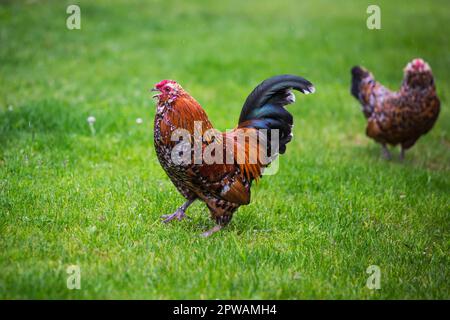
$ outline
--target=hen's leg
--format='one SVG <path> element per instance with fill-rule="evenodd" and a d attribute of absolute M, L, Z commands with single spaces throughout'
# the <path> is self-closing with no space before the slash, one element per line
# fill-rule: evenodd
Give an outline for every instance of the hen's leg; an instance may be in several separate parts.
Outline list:
<path fill-rule="evenodd" d="M 388 149 L 386 145 L 387 144 L 382 144 L 382 154 L 383 158 L 387 160 L 391 160 L 392 158 L 391 154 Z"/>
<path fill-rule="evenodd" d="M 406 150 L 410 149 L 416 143 L 417 139 L 416 137 L 415 139 L 413 139 L 406 141 L 401 144 L 401 148 L 400 159 L 402 162 L 405 158 L 405 154 Z"/>
<path fill-rule="evenodd" d="M 403 161 L 405 158 L 405 149 L 402 145 L 400 155 L 400 161 Z"/>
<path fill-rule="evenodd" d="M 196 200 L 194 199 L 187 201 L 172 214 L 164 215 L 160 217 L 165 220 L 162 221 L 165 223 L 169 222 L 175 218 L 179 220 L 179 221 L 188 216 L 185 213 L 186 209 Z"/>

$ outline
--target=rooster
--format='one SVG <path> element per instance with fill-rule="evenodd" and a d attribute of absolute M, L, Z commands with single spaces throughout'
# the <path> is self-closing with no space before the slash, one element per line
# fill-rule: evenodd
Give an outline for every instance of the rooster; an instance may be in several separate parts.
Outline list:
<path fill-rule="evenodd" d="M 401 148 L 400 159 L 404 159 L 405 151 L 413 146 L 420 137 L 431 130 L 438 117 L 440 110 L 440 102 L 437 96 L 432 71 L 429 65 L 423 59 L 413 59 L 404 69 L 404 76 L 402 86 L 398 92 L 392 92 L 375 80 L 373 75 L 364 68 L 357 66 L 351 69 L 352 78 L 351 93 L 361 104 L 363 113 L 368 120 L 366 134 L 382 145 L 382 154 L 387 160 L 392 158 L 387 146 L 400 144 Z"/>
<path fill-rule="evenodd" d="M 283 107 L 296 101 L 291 89 L 295 89 L 305 94 L 313 93 L 315 89 L 311 83 L 303 78 L 292 75 L 280 75 L 265 80 L 253 90 L 244 103 L 237 126 L 234 130 L 212 136 L 205 135 L 201 142 L 201 150 L 204 151 L 210 144 L 221 142 L 224 147 L 231 145 L 231 149 L 237 152 L 242 151 L 244 155 L 240 162 L 234 153 L 230 161 L 219 161 L 212 163 L 189 161 L 184 162 L 174 161 L 173 155 L 178 142 L 173 141 L 172 136 L 177 129 L 187 130 L 191 137 L 195 135 L 196 123 L 200 123 L 202 132 L 209 132 L 213 127 L 205 112 L 198 102 L 183 89 L 176 81 L 164 80 L 156 84 L 152 91 L 159 92 L 152 97 L 157 98 L 157 107 L 154 124 L 154 142 L 158 160 L 170 179 L 186 201 L 172 214 L 161 216 L 166 223 L 175 219 L 180 220 L 186 217 L 186 210 L 196 199 L 205 203 L 216 225 L 201 235 L 206 237 L 218 231 L 230 222 L 234 213 L 239 207 L 250 203 L 250 189 L 253 181 L 260 179 L 264 169 L 271 161 L 262 162 L 259 155 L 255 161 L 251 161 L 250 154 L 254 151 L 258 154 L 260 148 L 265 148 L 270 160 L 285 152 L 287 143 L 292 139 L 293 116 Z M 274 129 L 278 130 L 278 147 L 272 150 L 272 145 L 244 143 L 237 138 L 240 133 L 248 133 L 263 132 L 260 141 L 269 140 Z M 194 161 L 195 141 L 189 137 L 188 144 L 189 149 L 188 157 Z M 224 159 L 230 154 L 228 148 L 224 153 Z"/>

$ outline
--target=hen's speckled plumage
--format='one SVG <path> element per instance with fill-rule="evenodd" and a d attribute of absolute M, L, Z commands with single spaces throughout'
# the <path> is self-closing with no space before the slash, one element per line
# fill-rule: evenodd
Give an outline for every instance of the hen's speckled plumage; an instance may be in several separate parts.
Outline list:
<path fill-rule="evenodd" d="M 371 73 L 362 67 L 353 67 L 352 72 L 352 82 L 351 93 L 361 103 L 363 112 L 368 121 L 366 131 L 367 135 L 383 145 L 386 155 L 390 157 L 385 144 L 395 145 L 400 144 L 402 148 L 402 159 L 406 150 L 411 148 L 421 136 L 431 130 L 438 117 L 440 109 L 440 102 L 437 96 L 431 68 L 421 59 L 415 59 L 404 68 L 404 77 L 402 85 L 398 92 L 392 92 L 376 81 Z"/>

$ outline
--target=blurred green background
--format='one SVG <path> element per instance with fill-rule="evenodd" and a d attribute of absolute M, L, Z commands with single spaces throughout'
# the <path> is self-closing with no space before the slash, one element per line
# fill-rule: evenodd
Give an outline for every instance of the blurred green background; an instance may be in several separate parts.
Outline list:
<path fill-rule="evenodd" d="M 81 298 L 198 299 L 314 299 L 450 298 L 449 272 L 450 232 L 450 115 L 448 102 L 450 78 L 449 38 L 447 32 L 450 13 L 449 1 L 253 1 L 0 1 L 0 298 L 75 299 Z M 283 73 L 299 74 L 316 84 L 316 94 L 300 97 L 290 108 L 295 120 L 294 137 L 280 163 L 280 171 L 252 188 L 252 204 L 240 208 L 228 228 L 206 240 L 197 236 L 213 224 L 204 205 L 198 202 L 187 211 L 192 219 L 163 226 L 158 216 L 173 212 L 183 201 L 159 165 L 153 147 L 152 132 L 155 104 L 148 90 L 161 79 L 175 79 L 201 103 L 215 126 L 222 130 L 235 127 L 245 97 L 264 78 Z M 380 160 L 380 147 L 365 136 L 365 120 L 356 101 L 349 95 L 350 67 L 360 63 L 373 71 L 378 80 L 394 90 L 400 86 L 403 66 L 414 57 L 423 57 L 432 66 L 443 108 L 435 128 L 407 153 L 405 162 Z M 67 5 L 78 4 L 81 9 L 81 30 L 66 29 Z M 382 30 L 367 30 L 368 4 L 380 5 Z M 377 264 L 381 271 L 381 290 L 368 290 L 366 267 Z M 81 290 L 69 290 L 66 285 L 68 265 L 81 267 Z M 94 136 L 86 121 L 88 115 L 96 117 Z"/>

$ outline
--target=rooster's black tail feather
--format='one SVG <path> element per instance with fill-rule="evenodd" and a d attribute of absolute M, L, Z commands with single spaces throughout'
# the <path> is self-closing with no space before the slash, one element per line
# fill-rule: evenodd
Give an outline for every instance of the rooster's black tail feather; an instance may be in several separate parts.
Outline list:
<path fill-rule="evenodd" d="M 269 131 L 276 128 L 280 131 L 279 140 L 279 153 L 283 154 L 286 149 L 286 144 L 292 139 L 292 134 L 293 116 L 283 107 L 296 101 L 291 89 L 294 89 L 306 94 L 314 93 L 315 89 L 313 85 L 307 80 L 301 77 L 292 75 L 280 75 L 265 80 L 254 89 L 247 98 L 242 109 L 239 120 L 239 128 L 246 128 L 266 129 Z"/>

